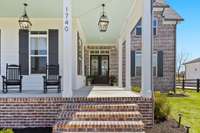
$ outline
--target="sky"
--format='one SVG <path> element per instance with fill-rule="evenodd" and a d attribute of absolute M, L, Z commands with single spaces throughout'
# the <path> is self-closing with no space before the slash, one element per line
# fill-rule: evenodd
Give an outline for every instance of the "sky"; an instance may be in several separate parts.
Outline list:
<path fill-rule="evenodd" d="M 174 9 L 183 17 L 184 21 L 177 25 L 177 53 L 179 56 L 182 52 L 185 56 L 188 56 L 188 60 L 189 60 L 200 57 L 200 0 L 166 0 L 169 5 Z"/>

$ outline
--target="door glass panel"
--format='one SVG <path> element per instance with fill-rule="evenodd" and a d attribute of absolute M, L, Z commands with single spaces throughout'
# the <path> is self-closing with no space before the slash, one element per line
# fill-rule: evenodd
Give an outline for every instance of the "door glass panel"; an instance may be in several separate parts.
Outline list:
<path fill-rule="evenodd" d="M 98 71 L 99 61 L 98 60 L 98 56 L 92 56 L 91 59 L 92 57 L 91 62 L 91 68 L 92 66 L 91 71 L 91 75 L 93 76 L 97 76 L 99 72 Z"/>
<path fill-rule="evenodd" d="M 101 76 L 107 76 L 108 74 L 108 66 L 109 68 L 108 64 L 109 64 L 108 60 L 108 56 L 102 56 L 101 65 Z"/>

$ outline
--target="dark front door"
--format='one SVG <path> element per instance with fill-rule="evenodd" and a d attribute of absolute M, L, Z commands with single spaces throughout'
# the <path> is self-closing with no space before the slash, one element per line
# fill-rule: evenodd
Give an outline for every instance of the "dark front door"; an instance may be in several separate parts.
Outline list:
<path fill-rule="evenodd" d="M 91 76 L 94 76 L 93 84 L 108 84 L 109 82 L 109 56 L 107 55 L 92 55 L 91 57 L 91 61 L 90 65 L 91 63 L 90 69 L 91 67 Z"/>

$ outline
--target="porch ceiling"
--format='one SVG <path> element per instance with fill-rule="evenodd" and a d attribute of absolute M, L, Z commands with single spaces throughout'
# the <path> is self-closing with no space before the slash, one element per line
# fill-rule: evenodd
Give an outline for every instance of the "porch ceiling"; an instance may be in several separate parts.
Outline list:
<path fill-rule="evenodd" d="M 132 6 L 134 0 L 73 0 L 73 12 L 76 17 L 80 18 L 80 21 L 84 31 L 86 35 L 86 39 L 88 43 L 107 43 L 105 44 L 111 43 L 115 43 L 118 38 L 122 27 L 125 21 L 126 17 L 127 17 Z M 110 21 L 109 27 L 107 32 L 103 33 L 99 32 L 98 27 L 98 21 L 102 11 L 101 4 L 106 2 L 106 6 L 105 10 L 108 17 Z"/>
<path fill-rule="evenodd" d="M 105 44 L 111 43 L 115 43 L 119 36 L 121 29 L 130 10 L 134 0 L 121 0 L 72 0 L 72 5 L 73 17 L 75 17 L 79 18 L 84 31 L 86 36 L 87 43 L 107 43 Z M 28 15 L 32 18 L 62 18 L 62 4 L 63 0 L 9 0 L 0 0 L 0 17 L 18 17 L 22 15 L 23 11 L 23 3 L 26 2 L 29 4 L 28 9 Z M 102 11 L 101 5 L 102 3 L 106 3 L 106 7 L 105 11 L 109 18 L 110 22 L 109 28 L 107 32 L 105 33 L 101 33 L 99 32 L 97 24 L 98 24 L 98 20 Z"/>

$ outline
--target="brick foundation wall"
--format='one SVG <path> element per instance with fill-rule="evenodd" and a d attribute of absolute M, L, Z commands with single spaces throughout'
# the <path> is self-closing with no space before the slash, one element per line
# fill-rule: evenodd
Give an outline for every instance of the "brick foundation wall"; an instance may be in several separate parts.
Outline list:
<path fill-rule="evenodd" d="M 66 102 L 66 100 L 62 98 L 0 98 L 0 128 L 26 128 L 33 127 L 31 128 L 38 127 L 52 127 L 52 125 L 56 123 L 58 113 L 61 111 L 60 109 L 62 105 Z"/>
<path fill-rule="evenodd" d="M 0 128 L 24 128 L 45 127 L 51 127 L 56 123 L 58 116 L 58 115 L 61 111 L 62 106 L 67 103 L 89 102 L 103 102 L 107 101 L 111 103 L 119 102 L 119 101 L 123 103 L 135 103 L 139 105 L 140 111 L 143 116 L 143 122 L 145 123 L 145 127 L 148 128 L 152 127 L 153 123 L 153 115 L 152 100 L 148 98 L 138 97 L 132 97 L 130 98 L 0 98 Z"/>

